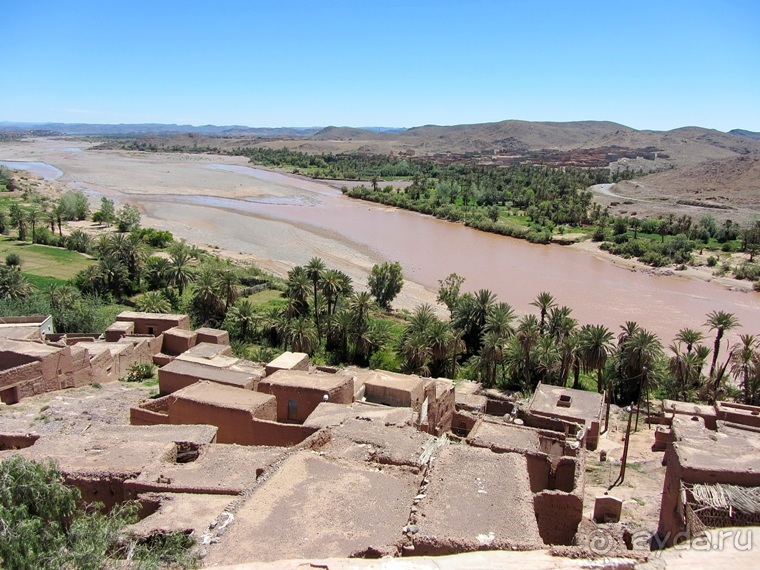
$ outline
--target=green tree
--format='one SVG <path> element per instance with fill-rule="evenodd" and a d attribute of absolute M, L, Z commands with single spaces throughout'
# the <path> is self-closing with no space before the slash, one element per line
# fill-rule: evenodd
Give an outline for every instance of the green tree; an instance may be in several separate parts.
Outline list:
<path fill-rule="evenodd" d="M 171 313 L 171 305 L 166 297 L 158 291 L 149 291 L 139 297 L 136 303 L 139 311 L 151 313 Z"/>
<path fill-rule="evenodd" d="M 378 305 L 385 310 L 390 310 L 392 301 L 400 292 L 403 286 L 403 276 L 401 264 L 397 262 L 385 262 L 378 265 L 374 265 L 371 271 L 368 281 L 368 286 Z"/>
<path fill-rule="evenodd" d="M 455 273 L 452 273 L 444 279 L 439 281 L 439 286 L 437 298 L 437 302 L 446 305 L 449 311 L 450 315 L 452 315 L 460 296 L 460 289 L 465 280 L 466 279 Z"/>
<path fill-rule="evenodd" d="M 116 212 L 115 222 L 119 232 L 131 232 L 139 228 L 141 219 L 139 212 L 133 205 L 126 204 Z"/>
<path fill-rule="evenodd" d="M 541 292 L 530 304 L 538 308 L 540 312 L 540 330 L 542 335 L 545 331 L 545 323 L 547 314 L 549 310 L 557 305 L 555 298 L 548 292 Z"/>
<path fill-rule="evenodd" d="M 106 226 L 110 226 L 114 222 L 116 213 L 115 212 L 115 208 L 114 201 L 104 196 L 101 199 L 99 214 L 100 219 Z"/>
<path fill-rule="evenodd" d="M 602 325 L 585 325 L 580 329 L 579 346 L 579 350 L 581 365 L 587 371 L 593 370 L 597 372 L 597 389 L 600 394 L 603 389 L 603 370 L 609 356 L 612 352 L 614 348 L 613 341 L 615 335 Z M 612 398 L 611 390 L 607 397 Z"/>
<path fill-rule="evenodd" d="M 716 330 L 716 335 L 713 350 L 713 356 L 709 374 L 710 377 L 713 378 L 720 349 L 720 343 L 724 335 L 724 333 L 740 326 L 738 318 L 732 313 L 728 313 L 724 311 L 712 311 L 707 316 L 707 320 L 705 324 L 711 330 Z M 715 382 L 714 390 L 717 391 L 718 385 L 718 381 Z"/>
<path fill-rule="evenodd" d="M 743 390 L 744 398 L 744 403 L 748 405 L 756 405 L 758 400 L 758 388 L 760 388 L 757 381 L 758 375 L 758 368 L 760 358 L 758 354 L 758 342 L 754 335 L 741 335 L 740 340 L 732 349 L 730 357 L 731 369 L 731 374 L 736 378 Z"/>
<path fill-rule="evenodd" d="M 61 196 L 59 201 L 61 217 L 67 220 L 85 220 L 89 214 L 89 203 L 87 197 L 81 192 L 77 190 L 66 190 Z M 61 225 L 59 221 L 59 227 Z"/>
<path fill-rule="evenodd" d="M 261 317 L 257 312 L 253 303 L 248 299 L 239 299 L 230 310 L 227 315 L 226 319 L 232 329 L 234 337 L 244 342 L 252 340 L 261 321 Z"/>
<path fill-rule="evenodd" d="M 0 299 L 20 300 L 24 299 L 32 293 L 33 288 L 24 275 L 13 267 L 5 266 L 0 266 Z"/>
<path fill-rule="evenodd" d="M 318 287 L 326 270 L 324 263 L 320 258 L 313 257 L 305 267 L 305 271 L 307 276 L 312 283 L 313 291 L 313 307 L 314 319 L 318 337 L 321 339 L 321 332 L 319 320 Z"/>

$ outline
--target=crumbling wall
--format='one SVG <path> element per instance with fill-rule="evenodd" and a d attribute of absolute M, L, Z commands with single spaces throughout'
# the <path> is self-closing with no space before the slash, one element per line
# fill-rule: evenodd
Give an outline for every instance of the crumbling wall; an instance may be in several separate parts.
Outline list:
<path fill-rule="evenodd" d="M 540 536 L 546 545 L 571 545 L 576 533 L 583 514 L 583 503 L 582 498 L 574 494 L 557 491 L 544 491 L 534 495 L 534 508 Z"/>
<path fill-rule="evenodd" d="M 252 429 L 246 434 L 248 438 L 245 445 L 269 446 L 288 447 L 299 444 L 319 430 L 318 428 L 308 427 L 298 424 L 283 424 L 254 418 L 251 423 Z"/>
<path fill-rule="evenodd" d="M 143 401 L 138 406 L 130 408 L 130 425 L 151 425 L 170 424 L 169 415 L 169 401 L 170 395 L 166 397 Z"/>

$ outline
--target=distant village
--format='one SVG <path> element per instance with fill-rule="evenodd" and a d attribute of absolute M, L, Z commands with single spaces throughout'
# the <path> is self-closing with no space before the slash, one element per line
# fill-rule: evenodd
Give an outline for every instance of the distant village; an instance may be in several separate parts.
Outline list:
<path fill-rule="evenodd" d="M 605 394 L 540 384 L 529 401 L 520 402 L 509 393 L 468 381 L 461 382 L 352 367 L 344 369 L 313 365 L 305 353 L 287 352 L 266 364 L 233 357 L 227 331 L 208 328 L 191 329 L 189 316 L 126 311 L 101 335 L 55 333 L 49 316 L 0 317 L 0 399 L 7 406 L 62 390 L 116 382 L 137 365 L 158 365 L 158 394 L 129 409 L 129 425 L 94 426 L 75 436 L 55 433 L 0 433 L 0 460 L 16 455 L 33 460 L 53 459 L 85 502 L 99 501 L 109 508 L 131 499 L 141 503 L 141 519 L 133 530 L 146 536 L 178 531 L 191 535 L 204 550 L 204 565 L 250 563 L 289 559 L 364 558 L 447 555 L 489 550 L 523 551 L 557 548 L 572 558 L 612 557 L 642 559 L 641 545 L 632 542 L 623 504 L 613 487 L 624 480 L 632 416 L 641 412 L 653 450 L 666 466 L 657 528 L 646 543 L 647 550 L 675 546 L 709 529 L 760 525 L 760 407 L 723 402 L 711 406 L 667 400 L 649 410 L 619 411 L 628 427 L 615 435 L 624 443 L 622 457 L 607 457 L 599 442 L 611 435 Z M 612 462 L 620 474 L 609 490 L 590 501 L 585 492 L 588 462 Z M 602 551 L 598 545 L 599 532 L 609 539 Z"/>

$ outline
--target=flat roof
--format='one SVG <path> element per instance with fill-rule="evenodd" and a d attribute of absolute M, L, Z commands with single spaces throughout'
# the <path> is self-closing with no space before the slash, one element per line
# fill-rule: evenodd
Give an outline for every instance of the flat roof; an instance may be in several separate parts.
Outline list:
<path fill-rule="evenodd" d="M 696 422 L 685 416 L 675 416 L 672 424 L 674 439 L 673 447 L 683 468 L 702 471 L 730 473 L 750 473 L 757 478 L 757 483 L 760 484 L 760 434 L 743 430 L 723 427 L 717 432 L 704 427 L 702 421 Z"/>
<path fill-rule="evenodd" d="M 541 452 L 539 433 L 536 429 L 517 426 L 510 424 L 503 424 L 487 421 L 479 421 L 471 430 L 467 438 L 467 442 L 477 447 L 482 447 L 502 452 L 508 451 L 521 452 Z"/>
<path fill-rule="evenodd" d="M 333 438 L 320 450 L 328 456 L 339 458 L 373 462 L 389 465 L 419 467 L 422 463 L 421 458 L 427 447 L 434 443 L 435 438 L 410 426 L 386 426 L 382 420 L 351 419 L 347 419 L 339 426 L 331 428 Z"/>
<path fill-rule="evenodd" d="M 355 402 L 351 404 L 340 404 L 329 402 L 321 402 L 306 420 L 303 425 L 307 427 L 319 428 L 339 425 L 349 419 L 359 419 L 373 421 L 379 421 L 386 425 L 400 426 L 405 425 L 412 425 L 414 417 L 414 411 L 410 408 L 390 407 L 385 405 L 362 402 Z"/>
<path fill-rule="evenodd" d="M 509 545 L 539 548 L 543 546 L 536 521 L 526 459 L 523 455 L 512 453 L 494 453 L 489 450 L 461 444 L 452 444 L 442 448 L 434 460 L 427 476 L 429 483 L 418 505 L 419 510 L 417 523 L 420 532 L 412 536 L 414 542 L 432 542 L 449 539 L 467 542 L 474 545 L 487 543 L 504 548 Z"/>
<path fill-rule="evenodd" d="M 217 405 L 222 407 L 248 411 L 260 408 L 271 401 L 276 401 L 274 396 L 237 387 L 206 381 L 200 381 L 173 393 L 172 398 L 200 403 Z"/>
<path fill-rule="evenodd" d="M 599 393 L 556 386 L 540 383 L 536 389 L 529 405 L 529 411 L 545 415 L 560 417 L 581 418 L 588 422 L 601 419 L 603 400 L 603 395 Z M 558 402 L 561 396 L 571 397 L 571 403 L 569 407 L 559 406 Z"/>
<path fill-rule="evenodd" d="M 225 345 L 205 342 L 200 342 L 181 354 L 177 356 L 177 358 L 190 361 L 207 361 L 222 356 L 229 358 L 233 358 L 225 353 L 231 350 L 230 349 L 229 345 Z"/>
<path fill-rule="evenodd" d="M 23 354 L 35 358 L 41 358 L 61 351 L 63 347 L 49 345 L 38 342 L 30 341 L 16 340 L 4 338 L 0 338 L 0 351 L 12 352 L 18 354 Z"/>
<path fill-rule="evenodd" d="M 327 373 L 303 371 L 299 370 L 279 370 L 260 380 L 259 385 L 259 391 L 263 386 L 284 387 L 294 387 L 303 389 L 330 390 L 341 387 L 352 380 L 352 376 L 340 373 Z"/>
<path fill-rule="evenodd" d="M 43 436 L 31 446 L 20 450 L 0 452 L 0 458 L 16 455 L 32 460 L 51 459 L 67 474 L 108 473 L 119 473 L 134 476 L 143 470 L 145 466 L 159 458 L 171 455 L 175 448 L 175 443 L 164 441 L 124 441 L 97 434 L 76 436 L 55 434 Z"/>
<path fill-rule="evenodd" d="M 242 387 L 250 382 L 253 377 L 253 373 L 231 369 L 229 366 L 219 366 L 211 363 L 211 361 L 193 361 L 178 358 L 159 369 L 159 376 L 164 371 L 181 375 L 194 377 L 200 380 L 208 380 L 220 383 L 233 385 Z M 225 359 L 228 357 L 216 357 Z"/>
<path fill-rule="evenodd" d="M 123 342 L 121 341 L 117 342 L 95 341 L 81 341 L 76 344 L 81 348 L 85 348 L 91 354 L 96 355 L 105 352 L 109 352 L 113 357 L 127 350 L 134 348 L 134 342 Z"/>
<path fill-rule="evenodd" d="M 159 507 L 157 511 L 136 523 L 127 526 L 125 530 L 144 537 L 175 532 L 189 532 L 195 540 L 200 541 L 200 537 L 208 528 L 209 522 L 216 519 L 237 497 L 231 495 L 184 493 L 148 493 L 140 496 L 141 500 L 154 500 L 159 502 Z"/>
<path fill-rule="evenodd" d="M 175 314 L 153 313 L 129 311 L 123 311 L 116 316 L 117 320 L 142 319 L 146 319 L 164 321 L 174 321 L 186 319 L 188 316 L 184 314 Z"/>
<path fill-rule="evenodd" d="M 408 375 L 380 370 L 371 370 L 363 374 L 362 382 L 366 385 L 378 386 L 399 389 L 407 391 L 411 391 L 424 384 L 424 380 L 420 376 Z"/>
<path fill-rule="evenodd" d="M 714 406 L 712 406 L 666 399 L 662 403 L 662 408 L 665 413 L 672 413 L 696 415 L 705 417 L 715 417 L 717 414 Z"/>
<path fill-rule="evenodd" d="M 263 472 L 285 455 L 287 448 L 256 446 L 244 446 L 232 444 L 210 444 L 202 446 L 197 460 L 186 463 L 177 463 L 164 459 L 155 462 L 146 467 L 135 481 L 134 486 L 139 492 L 151 491 L 160 492 L 174 491 L 178 492 L 239 494 L 255 486 L 258 478 Z"/>
<path fill-rule="evenodd" d="M 271 367 L 283 369 L 289 369 L 303 361 L 306 357 L 308 360 L 308 354 L 299 352 L 293 352 L 287 351 L 282 354 L 267 364 L 267 367 Z"/>
<path fill-rule="evenodd" d="M 418 476 L 388 467 L 382 470 L 359 463 L 332 461 L 311 451 L 299 451 L 289 456 L 269 479 L 252 493 L 245 504 L 235 512 L 235 519 L 204 561 L 208 565 L 245 563 L 306 558 L 345 557 L 372 547 L 383 553 L 396 552 L 396 542 L 402 538 L 402 528 L 406 525 L 413 499 L 418 491 Z"/>

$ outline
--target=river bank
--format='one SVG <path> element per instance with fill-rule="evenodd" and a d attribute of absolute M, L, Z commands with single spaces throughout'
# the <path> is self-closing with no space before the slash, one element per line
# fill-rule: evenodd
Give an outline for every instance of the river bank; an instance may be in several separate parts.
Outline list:
<path fill-rule="evenodd" d="M 738 332 L 751 333 L 760 330 L 760 294 L 736 292 L 749 284 L 716 279 L 702 270 L 657 275 L 648 267 L 608 255 L 589 242 L 569 246 L 539 245 L 483 232 L 408 211 L 347 198 L 335 187 L 306 178 L 252 167 L 241 157 L 88 150 L 87 143 L 41 138 L 30 142 L 0 145 L 0 160 L 42 160 L 65 173 L 56 183 L 88 193 L 95 208 L 103 194 L 121 203 L 131 203 L 142 209 L 144 225 L 171 231 L 176 236 L 239 260 L 251 260 L 280 276 L 315 256 L 350 275 L 361 289 L 373 264 L 389 260 L 401 262 L 407 281 L 395 306 L 409 309 L 422 302 L 435 303 L 438 281 L 454 271 L 466 278 L 464 290 L 490 289 L 520 313 L 535 312 L 530 303 L 540 291 L 550 291 L 560 303 L 571 307 L 580 324 L 599 323 L 615 331 L 627 320 L 635 320 L 668 342 L 680 327 L 700 328 L 710 310 L 723 310 L 737 314 L 744 327 Z M 78 152 L 67 150 L 78 144 Z"/>

